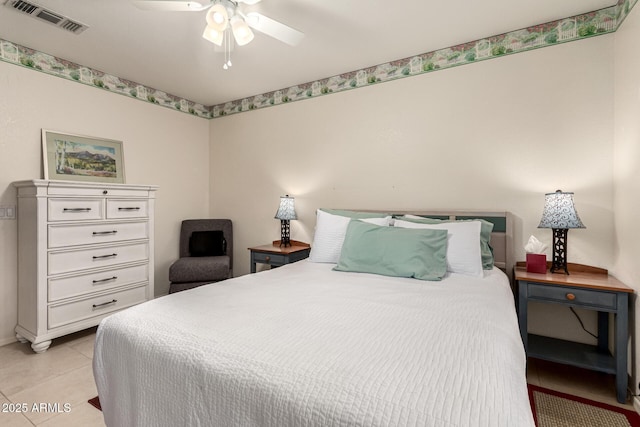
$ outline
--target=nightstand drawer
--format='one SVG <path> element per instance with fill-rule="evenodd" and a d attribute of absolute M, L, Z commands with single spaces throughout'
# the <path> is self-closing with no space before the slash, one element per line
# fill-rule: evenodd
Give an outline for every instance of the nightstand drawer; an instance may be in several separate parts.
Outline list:
<path fill-rule="evenodd" d="M 601 309 L 611 310 L 615 310 L 617 305 L 617 297 L 616 293 L 611 292 L 593 291 L 585 289 L 580 289 L 569 287 L 550 286 L 530 283 L 528 287 L 528 295 L 529 299 L 571 304 L 575 304 L 583 307 L 588 306 Z"/>
<path fill-rule="evenodd" d="M 268 264 L 278 266 L 285 264 L 286 260 L 285 255 L 266 253 L 257 252 L 253 254 L 255 262 L 260 263 Z"/>

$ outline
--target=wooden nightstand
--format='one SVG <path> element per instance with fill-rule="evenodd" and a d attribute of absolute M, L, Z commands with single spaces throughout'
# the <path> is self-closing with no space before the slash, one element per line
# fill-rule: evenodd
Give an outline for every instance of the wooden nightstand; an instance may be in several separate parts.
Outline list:
<path fill-rule="evenodd" d="M 633 290 L 608 274 L 607 270 L 573 264 L 574 269 L 570 269 L 570 275 L 555 273 L 540 274 L 527 272 L 524 267 L 516 267 L 515 272 L 519 296 L 518 311 L 520 330 L 527 356 L 543 359 L 616 375 L 617 400 L 621 403 L 626 402 L 628 381 L 627 372 L 627 351 L 629 316 L 629 295 L 633 294 Z M 527 331 L 527 305 L 529 301 L 556 304 L 598 311 L 598 344 L 594 346 L 531 334 Z M 615 314 L 614 356 L 608 350 L 609 338 L 609 313 Z"/>
<path fill-rule="evenodd" d="M 310 252 L 310 245 L 306 243 L 291 240 L 291 246 L 279 246 L 281 241 L 275 241 L 271 244 L 248 248 L 250 251 L 251 273 L 256 273 L 256 263 L 260 263 L 269 264 L 272 268 L 299 261 L 308 257 Z"/>

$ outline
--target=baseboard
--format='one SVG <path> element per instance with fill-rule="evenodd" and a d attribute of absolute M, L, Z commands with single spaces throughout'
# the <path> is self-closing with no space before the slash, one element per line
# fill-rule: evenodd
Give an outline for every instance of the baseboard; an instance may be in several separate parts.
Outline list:
<path fill-rule="evenodd" d="M 640 414 L 640 396 L 633 396 L 632 402 L 635 411 Z"/>
<path fill-rule="evenodd" d="M 4 346 L 18 341 L 17 340 L 15 337 L 15 334 L 14 336 L 0 339 L 0 346 Z"/>

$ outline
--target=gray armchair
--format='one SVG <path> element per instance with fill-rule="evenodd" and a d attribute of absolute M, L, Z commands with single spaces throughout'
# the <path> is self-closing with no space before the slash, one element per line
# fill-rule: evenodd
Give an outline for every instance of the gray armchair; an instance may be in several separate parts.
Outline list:
<path fill-rule="evenodd" d="M 181 227 L 179 249 L 180 258 L 171 265 L 169 271 L 170 288 L 168 293 L 172 293 L 197 287 L 202 285 L 227 279 L 232 277 L 233 257 L 233 239 L 232 222 L 228 219 L 193 219 L 183 221 Z"/>

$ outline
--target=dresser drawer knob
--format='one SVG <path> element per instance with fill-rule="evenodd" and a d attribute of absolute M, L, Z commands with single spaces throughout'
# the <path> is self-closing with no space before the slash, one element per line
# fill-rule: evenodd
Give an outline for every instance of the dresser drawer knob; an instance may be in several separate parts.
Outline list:
<path fill-rule="evenodd" d="M 266 256 L 265 259 L 265 260 L 267 263 L 270 262 L 271 259 L 270 256 Z"/>
<path fill-rule="evenodd" d="M 63 212 L 87 212 L 91 211 L 91 208 L 63 208 Z"/>
<path fill-rule="evenodd" d="M 105 282 L 117 280 L 118 277 L 116 276 L 115 276 L 107 278 L 98 280 L 92 280 L 93 284 L 105 283 Z"/>
<path fill-rule="evenodd" d="M 117 257 L 117 254 L 115 253 L 111 254 L 110 254 L 99 256 L 94 256 L 92 257 L 94 260 L 105 259 Z"/>
<path fill-rule="evenodd" d="M 566 299 L 571 301 L 575 300 L 576 296 L 572 293 L 567 293 L 566 295 Z"/>
<path fill-rule="evenodd" d="M 105 235 L 112 235 L 117 234 L 117 230 L 114 230 L 110 231 L 94 232 L 92 233 L 94 236 Z"/>
<path fill-rule="evenodd" d="M 113 301 L 104 302 L 106 303 L 97 304 L 93 304 L 93 308 L 98 308 L 107 306 L 113 304 L 117 303 L 117 300 L 115 299 L 111 300 Z"/>

